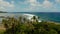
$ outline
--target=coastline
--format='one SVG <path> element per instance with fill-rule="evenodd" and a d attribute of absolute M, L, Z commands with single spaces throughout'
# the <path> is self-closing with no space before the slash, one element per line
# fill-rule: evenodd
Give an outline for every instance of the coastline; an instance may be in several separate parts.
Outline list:
<path fill-rule="evenodd" d="M 60 23 L 58 22 L 50 21 L 46 21 L 49 23 L 53 23 L 58 25 L 59 24 L 60 26 Z"/>

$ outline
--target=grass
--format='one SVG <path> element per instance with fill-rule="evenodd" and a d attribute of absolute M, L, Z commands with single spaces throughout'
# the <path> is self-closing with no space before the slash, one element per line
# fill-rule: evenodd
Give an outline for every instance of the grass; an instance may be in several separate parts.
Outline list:
<path fill-rule="evenodd" d="M 0 34 L 3 34 L 5 30 L 1 29 L 0 30 Z"/>
<path fill-rule="evenodd" d="M 0 25 L 0 34 L 3 34 L 5 31 L 5 29 L 1 23 Z"/>

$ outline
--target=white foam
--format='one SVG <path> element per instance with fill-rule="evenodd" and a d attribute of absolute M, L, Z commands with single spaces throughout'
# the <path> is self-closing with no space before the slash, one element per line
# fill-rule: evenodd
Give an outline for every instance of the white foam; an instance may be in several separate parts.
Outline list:
<path fill-rule="evenodd" d="M 27 19 L 31 20 L 33 17 L 33 16 L 37 16 L 35 17 L 38 18 L 38 16 L 31 14 L 23 14 L 23 18 L 24 17 Z M 41 22 L 41 20 L 38 20 L 38 22 Z"/>
<path fill-rule="evenodd" d="M 24 15 L 32 17 L 36 15 L 28 14 L 22 14 Z"/>

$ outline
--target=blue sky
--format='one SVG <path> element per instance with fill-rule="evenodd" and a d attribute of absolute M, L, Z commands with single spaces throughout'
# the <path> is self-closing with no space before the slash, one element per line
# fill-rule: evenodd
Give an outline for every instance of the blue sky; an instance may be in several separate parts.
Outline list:
<path fill-rule="evenodd" d="M 15 12 L 60 12 L 60 0 L 0 0 L 0 11 Z"/>

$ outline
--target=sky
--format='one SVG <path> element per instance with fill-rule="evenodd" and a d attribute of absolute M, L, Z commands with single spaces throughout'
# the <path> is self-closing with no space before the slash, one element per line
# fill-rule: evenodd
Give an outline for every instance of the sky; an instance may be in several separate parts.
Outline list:
<path fill-rule="evenodd" d="M 60 0 L 0 0 L 0 11 L 11 12 L 60 12 Z"/>

